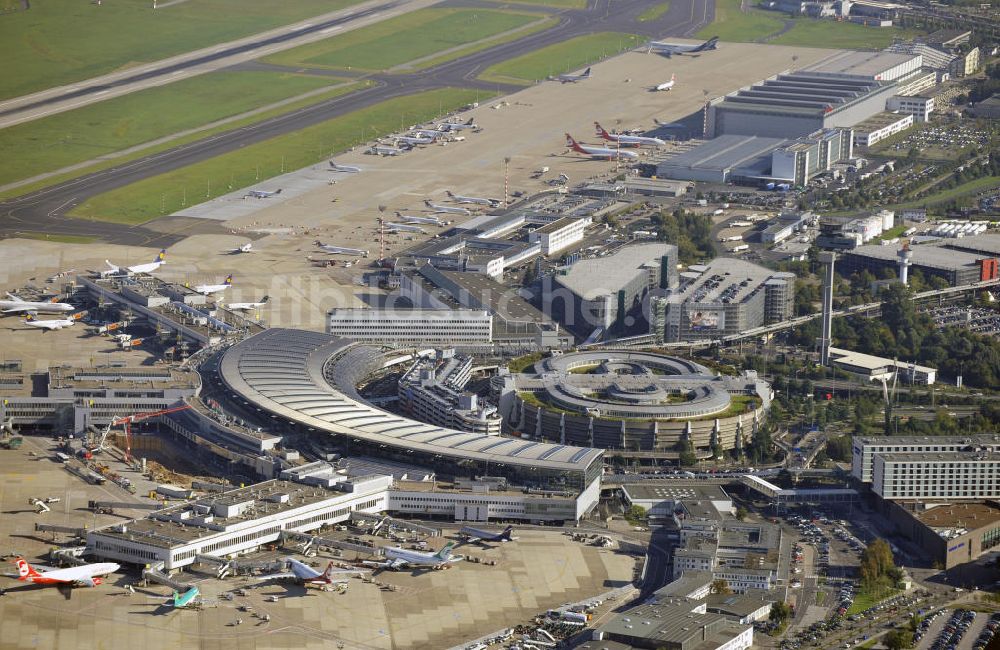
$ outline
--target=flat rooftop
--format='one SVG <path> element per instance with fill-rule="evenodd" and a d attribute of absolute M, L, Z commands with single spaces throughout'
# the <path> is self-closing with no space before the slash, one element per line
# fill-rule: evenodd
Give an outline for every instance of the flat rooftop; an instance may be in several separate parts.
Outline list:
<path fill-rule="evenodd" d="M 941 247 L 967 252 L 972 254 L 992 256 L 1000 256 L 1000 234 L 993 234 L 986 233 L 979 235 L 947 240 Z"/>
<path fill-rule="evenodd" d="M 580 260 L 573 264 L 566 273 L 555 277 L 558 284 L 568 289 L 586 301 L 618 291 L 631 282 L 640 274 L 649 273 L 645 266 L 651 263 L 658 263 L 663 256 L 669 256 L 672 264 L 676 262 L 677 249 L 674 245 L 659 243 L 645 243 L 625 246 L 607 257 Z"/>
<path fill-rule="evenodd" d="M 50 366 L 49 371 L 49 389 L 68 388 L 89 389 L 122 388 L 169 389 L 196 388 L 200 381 L 197 373 L 189 373 L 167 367 L 88 367 Z"/>
<path fill-rule="evenodd" d="M 1000 443 L 1000 435 L 988 434 L 980 434 L 978 435 L 954 436 L 872 436 L 854 437 L 852 441 L 867 445 L 879 446 L 890 445 L 959 445 L 996 444 Z"/>
<path fill-rule="evenodd" d="M 769 167 L 771 152 L 790 141 L 786 139 L 745 135 L 723 134 L 693 148 L 666 159 L 659 164 L 669 172 L 670 168 L 700 169 L 710 171 L 727 171 L 733 168 L 755 166 L 765 157 Z"/>
<path fill-rule="evenodd" d="M 688 267 L 689 272 L 699 273 L 698 277 L 667 297 L 670 303 L 741 303 L 755 292 L 766 282 L 771 279 L 782 279 L 792 274 L 783 274 L 743 260 L 732 258 L 718 257 L 703 265 L 693 265 Z"/>
<path fill-rule="evenodd" d="M 625 484 L 621 487 L 630 500 L 661 500 L 665 501 L 674 500 L 704 499 L 711 500 L 727 501 L 731 498 L 719 485 L 707 484 L 679 484 L 673 483 L 650 485 L 646 483 L 637 483 Z"/>
<path fill-rule="evenodd" d="M 467 292 L 485 307 L 507 321 L 531 322 L 549 324 L 553 322 L 545 314 L 525 300 L 514 291 L 483 274 L 452 271 L 439 271 L 440 274 Z"/>
<path fill-rule="evenodd" d="M 885 52 L 844 51 L 816 64 L 805 67 L 803 71 L 826 74 L 847 75 L 873 78 L 883 74 L 890 69 L 905 63 L 913 59 L 915 55 Z"/>
<path fill-rule="evenodd" d="M 912 115 L 899 113 L 885 112 L 881 112 L 866 119 L 853 127 L 856 132 L 870 132 L 880 130 L 897 123 L 908 119 L 912 119 Z"/>
<path fill-rule="evenodd" d="M 936 462 L 959 463 L 1000 463 L 1000 453 L 956 451 L 958 452 L 912 452 L 879 453 L 878 456 L 887 462 L 901 463 L 912 462 L 927 463 Z"/>
<path fill-rule="evenodd" d="M 1000 505 L 993 502 L 972 502 L 966 503 L 938 506 L 912 514 L 915 518 L 928 527 L 934 529 L 945 529 L 966 528 L 972 530 L 1000 521 Z"/>
<path fill-rule="evenodd" d="M 936 372 L 937 369 L 908 363 L 904 360 L 893 360 L 838 348 L 830 347 L 831 362 L 843 364 L 872 371 L 893 367 L 901 369 L 912 367 L 916 372 L 929 373 Z"/>
<path fill-rule="evenodd" d="M 540 227 L 533 231 L 533 233 L 541 235 L 542 234 L 550 234 L 558 231 L 579 221 L 579 219 L 570 217 L 563 217 L 557 220 Z"/>
<path fill-rule="evenodd" d="M 982 256 L 930 244 L 910 246 L 912 254 L 911 259 L 912 265 L 921 266 L 952 272 L 975 266 Z M 895 246 L 885 246 L 877 244 L 870 244 L 857 247 L 850 251 L 846 251 L 842 254 L 847 257 L 855 256 L 895 263 L 899 260 L 897 254 L 899 249 Z"/>

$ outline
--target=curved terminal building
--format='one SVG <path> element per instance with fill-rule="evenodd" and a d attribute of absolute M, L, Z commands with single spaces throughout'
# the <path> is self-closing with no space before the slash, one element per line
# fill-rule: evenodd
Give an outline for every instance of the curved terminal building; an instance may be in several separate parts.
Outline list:
<path fill-rule="evenodd" d="M 656 452 L 666 457 L 677 457 L 681 441 L 691 441 L 698 455 L 704 457 L 717 445 L 727 450 L 741 450 L 761 423 L 771 398 L 771 387 L 750 370 L 737 377 L 716 375 L 707 368 L 691 361 L 649 352 L 609 351 L 588 351 L 553 356 L 540 361 L 524 372 L 505 379 L 501 406 L 509 426 L 527 436 L 559 442 L 635 452 Z"/>
<path fill-rule="evenodd" d="M 467 477 L 479 476 L 504 477 L 512 484 L 538 490 L 593 492 L 595 504 L 604 453 L 597 449 L 464 432 L 419 422 L 378 408 L 366 402 L 355 388 L 370 375 L 393 363 L 378 347 L 314 332 L 274 328 L 234 344 L 221 356 L 217 376 L 238 409 L 251 412 L 258 411 L 277 423 L 270 428 L 285 434 L 330 435 L 345 454 L 370 456 L 425 466 L 444 476 Z"/>

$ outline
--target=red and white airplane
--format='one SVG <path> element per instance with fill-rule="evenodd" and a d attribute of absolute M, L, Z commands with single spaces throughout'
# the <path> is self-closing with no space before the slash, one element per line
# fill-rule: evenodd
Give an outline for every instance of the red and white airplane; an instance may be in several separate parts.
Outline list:
<path fill-rule="evenodd" d="M 119 570 L 120 565 L 116 563 L 101 563 L 89 564 L 62 569 L 56 569 L 40 572 L 36 571 L 24 558 L 18 557 L 15 561 L 19 575 L 18 580 L 35 584 L 48 585 L 95 587 L 101 584 L 104 580 L 103 576 Z"/>
<path fill-rule="evenodd" d="M 664 146 L 666 142 L 661 139 L 654 137 L 637 136 L 622 134 L 612 134 L 608 132 L 597 122 L 595 122 L 596 134 L 608 141 L 617 143 L 624 147 L 637 147 L 645 145 L 656 146 Z"/>
<path fill-rule="evenodd" d="M 589 146 L 580 144 L 575 141 L 570 134 L 566 133 L 566 146 L 575 151 L 599 159 L 614 159 L 619 158 L 633 160 L 639 158 L 635 152 L 625 151 L 610 148 Z"/>

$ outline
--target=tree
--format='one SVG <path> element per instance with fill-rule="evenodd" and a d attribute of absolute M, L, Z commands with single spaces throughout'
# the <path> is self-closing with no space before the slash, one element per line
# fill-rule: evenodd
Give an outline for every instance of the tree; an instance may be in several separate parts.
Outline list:
<path fill-rule="evenodd" d="M 883 642 L 889 650 L 903 650 L 912 646 L 913 642 L 913 633 L 905 629 L 895 629 L 888 632 L 883 639 Z"/>
<path fill-rule="evenodd" d="M 739 506 L 736 511 L 735 517 L 740 521 L 744 521 L 747 517 L 749 513 L 745 507 Z"/>
<path fill-rule="evenodd" d="M 625 514 L 626 519 L 631 522 L 640 522 L 646 519 L 646 509 L 639 505 L 631 505 Z"/>
<path fill-rule="evenodd" d="M 776 625 L 780 625 L 787 621 L 790 618 L 792 614 L 790 606 L 786 603 L 782 601 L 778 601 L 773 604 L 769 616 L 769 620 Z"/>
<path fill-rule="evenodd" d="M 711 584 L 711 593 L 724 595 L 731 594 L 732 590 L 729 585 L 727 580 L 723 579 L 715 579 Z"/>

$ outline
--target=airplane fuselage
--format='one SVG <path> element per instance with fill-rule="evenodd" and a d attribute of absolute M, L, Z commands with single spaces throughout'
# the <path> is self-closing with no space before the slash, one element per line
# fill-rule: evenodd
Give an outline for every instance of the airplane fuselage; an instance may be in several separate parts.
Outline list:
<path fill-rule="evenodd" d="M 69 303 L 50 302 L 38 301 L 0 300 L 0 312 L 13 313 L 28 312 L 51 313 L 61 313 L 73 311 L 75 307 Z"/>

